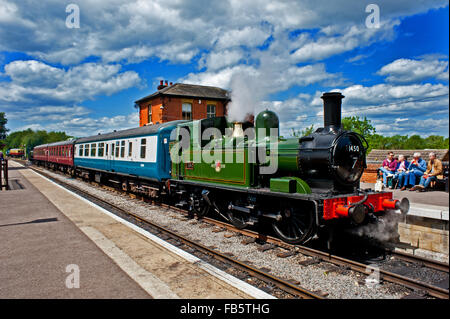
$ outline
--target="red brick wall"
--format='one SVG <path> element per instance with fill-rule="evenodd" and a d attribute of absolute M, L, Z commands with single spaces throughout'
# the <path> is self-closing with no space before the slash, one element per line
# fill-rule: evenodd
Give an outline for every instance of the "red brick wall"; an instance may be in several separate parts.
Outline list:
<path fill-rule="evenodd" d="M 139 125 L 142 126 L 148 123 L 148 106 L 152 104 L 152 118 L 151 120 L 153 124 L 167 122 L 175 120 L 182 120 L 182 103 L 187 102 L 192 104 L 192 115 L 194 120 L 203 119 L 207 117 L 207 104 L 212 104 L 216 105 L 216 116 L 224 116 L 224 102 L 211 100 L 182 98 L 168 97 L 157 97 L 152 100 L 144 102 L 140 104 L 140 120 Z M 162 110 L 161 107 L 164 103 L 164 107 Z"/>
<path fill-rule="evenodd" d="M 371 183 L 375 183 L 376 181 L 377 174 L 377 170 L 381 165 L 381 163 L 377 163 L 375 164 L 369 163 L 363 174 L 361 180 L 362 182 Z"/>

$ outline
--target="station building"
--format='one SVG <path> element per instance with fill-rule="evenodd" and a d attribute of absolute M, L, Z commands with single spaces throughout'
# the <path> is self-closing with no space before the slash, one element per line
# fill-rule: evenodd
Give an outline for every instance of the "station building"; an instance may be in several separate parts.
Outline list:
<path fill-rule="evenodd" d="M 218 87 L 206 86 L 178 83 L 171 83 L 160 81 L 160 85 L 157 87 L 157 91 L 134 102 L 139 109 L 139 126 L 163 123 L 176 120 L 195 120 L 226 115 L 226 107 L 230 99 L 228 96 L 228 91 Z"/>

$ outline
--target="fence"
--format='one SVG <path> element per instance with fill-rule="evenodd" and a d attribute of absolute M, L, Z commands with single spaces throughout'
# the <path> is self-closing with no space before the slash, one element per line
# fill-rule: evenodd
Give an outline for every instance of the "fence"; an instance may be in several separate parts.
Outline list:
<path fill-rule="evenodd" d="M 8 190 L 8 160 L 0 160 L 0 191 L 7 190 Z"/>

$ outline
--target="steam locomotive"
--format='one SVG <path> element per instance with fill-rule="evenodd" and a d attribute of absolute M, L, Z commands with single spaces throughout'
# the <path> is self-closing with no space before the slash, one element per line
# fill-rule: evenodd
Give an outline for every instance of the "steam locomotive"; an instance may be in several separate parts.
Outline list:
<path fill-rule="evenodd" d="M 378 192 L 360 189 L 360 179 L 366 165 L 365 160 L 368 144 L 360 134 L 341 129 L 341 104 L 343 96 L 338 92 L 323 93 L 324 109 L 324 126 L 308 136 L 300 138 L 283 138 L 279 136 L 279 120 L 274 112 L 267 110 L 258 114 L 254 123 L 229 123 L 224 116 L 194 121 L 176 121 L 87 137 L 70 141 L 37 146 L 34 150 L 33 162 L 101 182 L 112 182 L 127 191 L 145 194 L 187 209 L 191 215 L 203 216 L 215 213 L 241 229 L 255 224 L 269 222 L 278 236 L 287 243 L 300 244 L 318 237 L 329 229 L 336 227 L 352 227 L 374 222 L 388 210 L 399 210 L 405 214 L 409 208 L 408 199 L 394 200 L 391 192 Z"/>

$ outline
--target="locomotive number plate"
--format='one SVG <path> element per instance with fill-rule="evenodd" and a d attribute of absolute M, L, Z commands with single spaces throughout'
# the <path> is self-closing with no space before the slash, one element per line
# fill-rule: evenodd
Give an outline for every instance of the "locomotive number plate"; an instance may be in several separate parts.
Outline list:
<path fill-rule="evenodd" d="M 347 147 L 347 151 L 350 152 L 359 152 L 360 150 L 359 146 L 357 145 L 346 145 Z"/>

